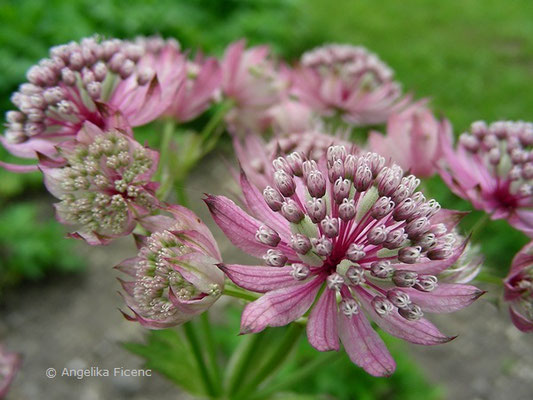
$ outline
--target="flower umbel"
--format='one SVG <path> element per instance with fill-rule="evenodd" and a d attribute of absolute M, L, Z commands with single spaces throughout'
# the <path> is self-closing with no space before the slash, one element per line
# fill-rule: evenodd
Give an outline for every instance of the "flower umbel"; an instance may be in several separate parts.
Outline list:
<path fill-rule="evenodd" d="M 530 242 L 515 256 L 512 263 L 510 272 L 504 282 L 505 286 L 504 298 L 509 304 L 509 310 L 512 322 L 518 329 L 524 332 L 533 332 L 533 242 Z"/>
<path fill-rule="evenodd" d="M 129 281 L 120 280 L 125 292 L 124 296 L 127 304 L 134 316 L 125 315 L 127 319 L 134 320 L 151 329 L 161 329 L 180 324 L 207 310 L 220 296 L 224 287 L 224 275 L 217 267 L 221 257 L 216 243 L 209 230 L 192 211 L 180 206 L 170 206 L 167 210 L 172 216 L 154 216 L 145 218 L 141 223 L 152 232 L 150 236 L 138 239 L 140 249 L 137 257 L 123 261 L 117 268 L 131 277 Z"/>
<path fill-rule="evenodd" d="M 301 317 L 312 307 L 307 326 L 308 339 L 317 350 L 339 350 L 339 337 L 352 361 L 374 376 L 390 375 L 396 367 L 384 344 L 365 317 L 365 313 L 385 331 L 414 343 L 429 345 L 439 344 L 451 340 L 423 317 L 424 312 L 453 312 L 470 304 L 484 292 L 472 286 L 455 284 L 441 284 L 435 276 L 455 263 L 463 251 L 467 241 L 458 244 L 452 230 L 458 221 L 456 212 L 441 209 L 436 201 L 426 199 L 422 193 L 416 191 L 419 181 L 412 175 L 406 176 L 398 165 L 386 166 L 384 158 L 374 153 L 353 154 L 341 146 L 332 146 L 319 161 L 301 159 L 289 162 L 289 156 L 275 160 L 274 169 L 284 179 L 277 179 L 261 193 L 243 175 L 241 181 L 246 204 L 254 216 L 250 216 L 224 196 L 209 196 L 205 199 L 216 222 L 232 242 L 247 253 L 264 259 L 266 266 L 253 266 L 225 264 L 220 267 L 234 283 L 246 289 L 266 294 L 246 307 L 242 315 L 241 333 L 259 332 L 269 326 L 283 326 Z"/>
<path fill-rule="evenodd" d="M 330 44 L 304 53 L 301 59 L 301 67 L 295 70 L 293 76 L 293 92 L 299 99 L 321 115 L 331 116 L 339 112 L 343 119 L 353 124 L 360 125 L 375 124 L 385 122 L 391 113 L 400 109 L 406 104 L 405 99 L 400 101 L 401 93 L 400 85 L 394 81 L 394 72 L 375 55 L 363 47 L 337 44 Z"/>
<path fill-rule="evenodd" d="M 531 150 L 533 143 L 533 124 L 524 122 L 500 121 L 487 125 L 484 121 L 473 122 L 469 133 L 462 133 L 455 151 L 452 146 L 451 137 L 444 134 L 440 137 L 445 160 L 440 171 L 442 177 L 453 192 L 459 196 L 471 202 L 474 207 L 491 214 L 492 219 L 507 219 L 509 223 L 529 236 L 533 236 L 533 154 Z"/>
<path fill-rule="evenodd" d="M 158 156 L 156 152 L 142 146 L 130 137 L 117 130 L 104 131 L 87 122 L 76 137 L 76 141 L 66 142 L 58 149 L 64 160 L 56 161 L 42 158 L 40 167 L 43 172 L 46 187 L 55 197 L 61 200 L 56 206 L 58 219 L 63 223 L 81 226 L 80 232 L 72 234 L 73 237 L 83 238 L 90 244 L 107 244 L 111 238 L 127 235 L 134 229 L 137 219 L 146 215 L 158 207 L 159 203 L 155 195 L 158 184 L 150 180 L 158 165 Z"/>

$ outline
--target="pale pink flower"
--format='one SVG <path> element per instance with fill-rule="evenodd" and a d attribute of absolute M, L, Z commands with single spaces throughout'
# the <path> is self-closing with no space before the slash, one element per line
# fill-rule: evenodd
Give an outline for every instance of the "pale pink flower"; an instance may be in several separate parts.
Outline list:
<path fill-rule="evenodd" d="M 401 99 L 402 94 L 400 85 L 394 81 L 393 71 L 374 54 L 370 52 L 364 47 L 338 44 L 332 44 L 316 48 L 303 54 L 300 62 L 301 66 L 294 71 L 292 80 L 293 84 L 292 91 L 301 101 L 307 104 L 315 111 L 325 116 L 332 116 L 338 114 L 347 122 L 357 125 L 375 124 L 385 122 L 390 114 L 399 110 L 409 102 L 408 98 Z"/>
<path fill-rule="evenodd" d="M 273 182 L 275 172 L 272 163 L 278 156 L 285 156 L 293 153 L 300 154 L 301 157 L 305 157 L 317 161 L 324 156 L 329 146 L 334 145 L 343 145 L 349 148 L 355 149 L 356 145 L 351 145 L 346 139 L 346 135 L 340 133 L 333 135 L 322 133 L 317 129 L 312 129 L 307 131 L 299 133 L 294 133 L 274 136 L 267 142 L 260 136 L 253 134 L 247 134 L 242 140 L 235 135 L 233 139 L 233 147 L 241 168 L 246 174 L 250 182 L 260 190 L 262 190 Z"/>
<path fill-rule="evenodd" d="M 78 43 L 72 42 L 68 44 L 54 47 L 50 51 L 49 58 L 42 60 L 27 72 L 28 83 L 22 84 L 11 100 L 19 110 L 7 112 L 7 130 L 0 140 L 6 149 L 14 155 L 25 158 L 36 158 L 38 153 L 53 157 L 56 153 L 55 144 L 74 138 L 84 122 L 88 121 L 102 129 L 115 128 L 123 129 L 148 123 L 158 117 L 167 109 L 174 94 L 181 82 L 180 65 L 184 63 L 178 58 L 170 71 L 163 71 L 151 62 L 165 57 L 170 48 L 177 46 L 158 39 L 150 40 L 150 54 L 145 45 L 114 39 L 100 41 L 96 38 L 87 38 Z M 4 167 L 15 171 L 24 172 L 33 167 L 19 167 L 2 163 Z M 154 41 L 160 45 L 155 47 Z"/>
<path fill-rule="evenodd" d="M 491 214 L 492 219 L 507 219 L 509 223 L 529 236 L 533 236 L 533 155 L 531 148 L 533 141 L 533 124 L 524 122 L 500 121 L 489 124 L 479 121 L 472 124 L 470 133 L 463 133 L 460 137 L 456 149 L 454 150 L 451 137 L 444 133 L 439 136 L 444 158 L 439 172 L 446 183 L 455 194 L 471 202 L 474 207 Z"/>
<path fill-rule="evenodd" d="M 116 268 L 128 275 L 131 279 L 127 281 L 119 279 L 123 287 L 125 302 L 135 316 L 124 314 L 127 319 L 137 321 L 143 326 L 153 329 L 160 329 L 184 323 L 208 309 L 221 295 L 224 287 L 224 275 L 216 265 L 221 262 L 221 256 L 215 240 L 207 227 L 193 212 L 184 207 L 175 205 L 165 209 L 171 216 L 162 215 L 145 217 L 140 223 L 151 233 L 149 237 L 137 237 L 139 252 L 137 257 L 123 261 Z"/>
<path fill-rule="evenodd" d="M 113 238 L 129 234 L 134 228 L 139 218 L 148 214 L 157 208 L 159 204 L 155 194 L 158 184 L 150 180 L 158 167 L 158 153 L 142 146 L 129 136 L 118 130 L 104 131 L 87 121 L 72 142 L 63 142 L 59 150 L 60 160 L 45 159 L 41 158 L 40 168 L 44 175 L 44 182 L 48 191 L 61 201 L 55 205 L 58 220 L 63 223 L 78 226 L 81 231 L 71 234 L 72 237 L 85 239 L 90 245 L 106 244 Z"/>
<path fill-rule="evenodd" d="M 296 133 L 303 133 L 312 130 L 315 124 L 311 110 L 308 106 L 300 102 L 290 98 L 286 98 L 279 103 L 271 107 L 267 112 L 270 121 L 269 122 L 273 132 L 277 135 L 284 135 Z"/>
<path fill-rule="evenodd" d="M 235 103 L 234 107 L 226 117 L 229 127 L 232 131 L 237 132 L 252 130 L 264 130 L 268 123 L 268 117 L 266 113 L 269 107 L 278 102 L 283 91 L 285 80 L 281 77 L 269 55 L 269 48 L 265 46 L 253 47 L 245 50 L 245 40 L 240 40 L 230 45 L 227 49 L 221 62 L 222 76 L 222 95 Z"/>
<path fill-rule="evenodd" d="M 166 114 L 175 118 L 180 122 L 186 122 L 195 118 L 206 110 L 213 102 L 217 93 L 220 88 L 222 75 L 218 61 L 212 57 L 205 60 L 199 58 L 194 61 L 188 61 L 183 73 L 186 74 L 183 84 L 179 87 Z"/>
<path fill-rule="evenodd" d="M 377 132 L 371 132 L 368 140 L 370 150 L 376 152 L 400 165 L 404 170 L 408 170 L 417 176 L 423 178 L 433 176 L 437 169 L 435 164 L 442 156 L 442 151 L 439 144 L 439 133 L 451 135 L 451 127 L 448 121 L 444 120 L 438 121 L 426 105 L 427 101 L 422 100 L 397 113 L 391 114 L 387 121 L 387 130 L 385 136 Z"/>
<path fill-rule="evenodd" d="M 512 322 L 518 329 L 524 332 L 533 332 L 533 242 L 530 242 L 519 251 L 513 260 L 510 271 L 504 282 L 505 287 L 504 298 L 509 304 L 509 310 Z"/>
<path fill-rule="evenodd" d="M 266 266 L 224 264 L 220 267 L 234 283 L 248 290 L 266 294 L 244 308 L 241 323 L 241 333 L 259 332 L 269 326 L 283 326 L 302 317 L 312 306 L 307 325 L 307 335 L 310 343 L 320 351 L 339 350 L 339 338 L 352 361 L 374 376 L 390 375 L 395 370 L 395 363 L 364 313 L 386 332 L 416 344 L 433 345 L 447 342 L 453 338 L 444 335 L 423 316 L 424 312 L 452 312 L 469 305 L 484 292 L 472 286 L 440 283 L 436 275 L 455 263 L 463 252 L 467 242 L 458 243 L 452 231 L 462 214 L 441 208 L 435 200 L 426 200 L 422 192 L 415 192 L 419 180 L 412 175 L 404 176 L 402 169 L 396 165 L 386 167 L 384 158 L 374 153 L 356 154 L 346 151 L 343 146 L 331 146 L 324 157 L 317 162 L 289 156 L 275 160 L 274 187 L 268 186 L 261 194 L 243 174 L 241 181 L 245 202 L 251 216 L 225 197 L 208 195 L 205 200 L 216 222 L 233 244 L 249 254 L 263 259 Z"/>
<path fill-rule="evenodd" d="M 9 387 L 21 365 L 22 360 L 21 356 L 17 353 L 8 352 L 4 347 L 0 345 L 0 398 L 4 398 L 8 393 Z"/>

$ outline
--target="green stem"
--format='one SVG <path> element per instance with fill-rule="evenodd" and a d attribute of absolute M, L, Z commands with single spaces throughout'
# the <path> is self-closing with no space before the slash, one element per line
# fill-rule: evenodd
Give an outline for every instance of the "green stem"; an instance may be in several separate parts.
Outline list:
<path fill-rule="evenodd" d="M 213 116 L 209 121 L 203 130 L 200 135 L 201 143 L 205 143 L 209 138 L 214 130 L 218 127 L 219 124 L 227 113 L 233 106 L 234 102 L 230 100 L 225 102 L 220 105 Z"/>
<path fill-rule="evenodd" d="M 250 400 L 261 400 L 269 397 L 276 393 L 280 392 L 289 388 L 313 374 L 324 365 L 329 365 L 337 360 L 340 355 L 338 352 L 331 352 L 328 354 L 314 359 L 314 360 L 303 366 L 297 371 L 291 374 L 284 379 L 270 384 L 262 390 L 250 396 Z"/>
<path fill-rule="evenodd" d="M 228 394 L 228 398 L 233 398 L 232 396 L 236 393 L 242 384 L 251 365 L 256 361 L 254 356 L 259 348 L 265 336 L 264 331 L 259 333 L 242 337 L 242 341 L 236 349 L 232 358 L 229 363 L 228 373 L 226 379 L 226 393 Z"/>
<path fill-rule="evenodd" d="M 183 206 L 188 207 L 188 196 L 186 192 L 185 182 L 186 178 L 183 178 L 176 182 L 175 187 L 175 191 L 178 203 Z"/>
<path fill-rule="evenodd" d="M 475 281 L 483 282 L 498 285 L 500 286 L 503 285 L 503 278 L 493 275 L 486 273 L 488 272 L 482 271 L 476 276 Z"/>
<path fill-rule="evenodd" d="M 300 337 L 300 336 L 304 329 L 304 325 L 300 324 L 291 324 L 288 329 L 282 341 L 280 342 L 279 347 L 272 352 L 270 357 L 251 380 L 238 394 L 238 398 L 243 399 L 248 399 L 250 394 L 281 365 L 288 356 Z"/>
<path fill-rule="evenodd" d="M 214 384 L 217 396 L 222 392 L 221 381 L 221 376 L 219 366 L 217 360 L 215 344 L 213 337 L 211 333 L 212 326 L 210 324 L 208 310 L 202 314 L 200 318 L 201 322 L 201 327 L 206 340 L 206 347 L 208 358 L 208 362 L 210 365 L 212 380 Z"/>
<path fill-rule="evenodd" d="M 484 226 L 486 225 L 490 218 L 490 214 L 484 213 L 482 217 L 478 219 L 478 220 L 472 228 L 471 238 L 471 242 L 478 238 L 479 235 L 482 231 Z"/>
<path fill-rule="evenodd" d="M 188 322 L 183 325 L 183 329 L 192 351 L 195 359 L 208 396 L 212 398 L 215 396 L 215 390 L 207 369 L 205 363 L 199 342 L 192 322 Z"/>
<path fill-rule="evenodd" d="M 171 190 L 173 183 L 173 176 L 169 170 L 168 160 L 172 137 L 174 133 L 175 123 L 173 119 L 169 119 L 164 122 L 162 137 L 160 147 L 160 157 L 157 175 L 158 179 L 161 183 L 161 185 L 157 192 L 157 197 L 161 200 L 165 200 Z"/>
<path fill-rule="evenodd" d="M 223 294 L 229 296 L 236 298 L 242 299 L 248 301 L 253 301 L 257 300 L 260 296 L 260 295 L 250 292 L 234 287 L 226 285 L 223 291 Z"/>

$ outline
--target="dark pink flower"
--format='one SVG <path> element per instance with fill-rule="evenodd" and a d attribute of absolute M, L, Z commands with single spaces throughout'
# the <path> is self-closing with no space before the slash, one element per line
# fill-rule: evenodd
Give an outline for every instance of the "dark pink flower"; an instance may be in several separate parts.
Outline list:
<path fill-rule="evenodd" d="M 311 309 L 307 326 L 308 339 L 317 350 L 339 350 L 339 337 L 352 361 L 374 376 L 390 375 L 396 366 L 383 342 L 371 326 L 367 316 L 388 333 L 414 343 L 428 345 L 444 343 L 452 339 L 444 335 L 423 316 L 424 312 L 452 312 L 469 305 L 484 292 L 472 286 L 440 283 L 436 276 L 456 262 L 463 252 L 467 242 L 458 243 L 452 231 L 462 213 L 441 209 L 436 201 L 426 199 L 421 192 L 414 192 L 420 181 L 412 175 L 406 176 L 398 165 L 386 167 L 384 158 L 374 153 L 356 154 L 346 151 L 343 146 L 332 146 L 319 161 L 288 157 L 275 160 L 274 184 L 265 188 L 262 195 L 242 174 L 241 182 L 246 205 L 252 216 L 223 196 L 209 196 L 205 199 L 216 222 L 233 244 L 249 254 L 264 259 L 265 266 L 224 264 L 220 267 L 234 283 L 248 290 L 265 293 L 260 299 L 247 305 L 242 316 L 241 333 L 259 332 L 269 326 L 283 326 L 301 317 Z"/>
<path fill-rule="evenodd" d="M 8 393 L 9 387 L 15 376 L 20 367 L 22 360 L 21 356 L 17 353 L 8 352 L 4 347 L 0 345 L 0 398 L 4 398 Z"/>
<path fill-rule="evenodd" d="M 455 194 L 471 202 L 474 207 L 491 214 L 492 219 L 507 219 L 509 223 L 529 236 L 533 236 L 533 187 L 531 183 L 533 176 L 533 154 L 530 149 L 533 142 L 533 124 L 524 122 L 499 121 L 488 125 L 484 122 L 479 121 L 472 124 L 470 133 L 463 133 L 460 137 L 455 151 L 450 136 L 444 132 L 439 136 L 445 162 L 441 164 L 440 173 L 445 182 Z"/>
<path fill-rule="evenodd" d="M 216 265 L 222 260 L 217 244 L 208 228 L 193 212 L 182 206 L 169 206 L 166 210 L 171 216 L 162 215 L 145 217 L 140 223 L 151 233 L 149 237 L 137 237 L 139 252 L 137 257 L 123 261 L 116 268 L 128 275 L 131 279 L 127 281 L 120 280 L 124 290 L 124 297 L 128 307 L 134 313 L 134 317 L 124 314 L 127 319 L 137 321 L 144 326 L 153 329 L 160 329 L 184 323 L 208 309 L 221 295 L 224 287 L 224 275 Z"/>
<path fill-rule="evenodd" d="M 376 152 L 400 165 L 404 170 L 408 170 L 420 178 L 433 176 L 436 171 L 436 162 L 442 157 L 442 151 L 439 144 L 439 133 L 446 135 L 452 135 L 450 123 L 446 120 L 438 121 L 426 106 L 427 100 L 422 100 L 397 113 L 391 114 L 387 121 L 387 134 L 384 136 L 377 132 L 371 132 L 369 138 L 369 146 L 372 151 Z"/>
<path fill-rule="evenodd" d="M 19 110 L 7 112 L 7 130 L 0 140 L 6 149 L 14 155 L 25 158 L 36 158 L 38 153 L 53 157 L 56 153 L 55 144 L 74 138 L 86 120 L 102 129 L 115 128 L 123 129 L 148 123 L 162 114 L 168 107 L 176 90 L 179 86 L 183 61 L 178 57 L 167 71 L 160 68 L 161 61 L 175 45 L 158 39 L 149 40 L 150 46 L 114 39 L 100 41 L 95 38 L 87 38 L 78 43 L 72 42 L 66 45 L 53 47 L 48 58 L 42 60 L 27 72 L 28 83 L 22 84 L 11 100 Z M 19 167 L 1 164 L 15 171 L 23 171 L 30 167 Z"/>
<path fill-rule="evenodd" d="M 510 271 L 504 282 L 505 286 L 504 298 L 509 304 L 509 310 L 512 322 L 518 329 L 524 332 L 533 332 L 533 242 L 530 242 L 514 257 Z"/>
<path fill-rule="evenodd" d="M 127 235 L 133 230 L 139 218 L 145 216 L 157 208 L 159 204 L 154 192 L 159 185 L 151 180 L 158 163 L 158 153 L 140 145 L 129 136 L 118 130 L 103 131 L 93 124 L 86 122 L 73 141 L 63 142 L 59 150 L 60 160 L 41 158 L 40 168 L 44 175 L 44 181 L 48 191 L 61 201 L 55 205 L 58 219 L 62 223 L 79 226 L 80 231 L 71 235 L 77 238 L 82 238 L 92 245 L 108 243 L 112 238 Z"/>
<path fill-rule="evenodd" d="M 385 122 L 391 113 L 399 110 L 407 104 L 408 98 L 400 99 L 402 94 L 400 86 L 393 78 L 393 71 L 375 55 L 363 47 L 337 44 L 332 44 L 317 48 L 303 54 L 300 67 L 295 70 L 292 77 L 293 85 L 292 91 L 302 102 L 308 105 L 315 111 L 325 116 L 332 116 L 338 113 L 348 122 L 357 125 L 375 124 Z"/>

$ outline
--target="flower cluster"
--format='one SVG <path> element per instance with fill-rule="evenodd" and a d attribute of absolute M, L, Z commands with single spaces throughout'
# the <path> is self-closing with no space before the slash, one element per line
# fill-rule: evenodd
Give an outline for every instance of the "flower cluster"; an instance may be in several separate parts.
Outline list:
<path fill-rule="evenodd" d="M 416 189 L 420 181 L 412 175 L 406 176 L 398 165 L 386 166 L 384 158 L 374 153 L 357 154 L 346 150 L 343 146 L 331 146 L 319 161 L 307 160 L 296 152 L 274 162 L 274 185 L 265 187 L 262 195 L 243 175 L 241 182 L 246 204 L 253 216 L 249 215 L 224 196 L 208 196 L 205 200 L 217 224 L 235 245 L 251 255 L 262 258 L 266 266 L 224 264 L 220 267 L 234 283 L 246 289 L 266 294 L 246 307 L 242 316 L 241 333 L 259 332 L 269 326 L 283 326 L 301 317 L 312 307 L 307 326 L 308 340 L 319 351 L 338 350 L 340 338 L 350 358 L 373 376 L 390 375 L 395 368 L 394 361 L 364 315 L 363 311 L 385 331 L 414 343 L 432 345 L 451 340 L 423 317 L 424 312 L 452 312 L 469 305 L 484 292 L 472 286 L 440 283 L 436 276 L 455 263 L 464 251 L 466 241 L 459 243 L 452 230 L 460 218 L 460 213 L 442 209 L 436 201 L 427 199 Z"/>
<path fill-rule="evenodd" d="M 509 309 L 511 320 L 518 329 L 524 332 L 533 332 L 533 243 L 530 242 L 514 257 L 509 274 L 505 280 L 505 288 L 504 299 L 510 304 Z"/>
<path fill-rule="evenodd" d="M 533 235 L 533 190 L 532 182 L 533 176 L 533 154 L 531 150 L 533 143 L 533 124 L 522 122 L 500 121 L 487 125 L 484 121 L 473 122 L 469 133 L 464 133 L 460 136 L 456 151 L 452 146 L 451 137 L 445 133 L 440 136 L 442 149 L 445 159 L 440 172 L 442 177 L 453 192 L 459 196 L 471 202 L 474 207 L 491 214 L 493 219 L 507 219 L 511 225 L 529 235 Z"/>
<path fill-rule="evenodd" d="M 20 367 L 22 359 L 20 355 L 16 353 L 8 352 L 4 347 L 0 345 L 0 399 L 5 397 L 9 389 L 9 387 L 17 372 Z"/>
<path fill-rule="evenodd" d="M 38 152 L 52 157 L 56 153 L 55 144 L 74 137 L 87 120 L 103 129 L 114 128 L 127 129 L 131 126 L 142 125 L 155 119 L 167 109 L 182 79 L 183 62 L 180 57 L 174 60 L 171 68 L 163 74 L 160 66 L 167 53 L 178 46 L 172 42 L 166 43 L 161 39 L 133 42 L 115 39 L 103 40 L 96 38 L 87 38 L 78 43 L 74 42 L 54 47 L 50 51 L 49 57 L 42 60 L 27 71 L 28 82 L 21 85 L 18 91 L 13 94 L 12 101 L 18 110 L 8 112 L 6 116 L 8 125 L 5 135 L 0 138 L 5 148 L 16 156 L 27 158 L 36 158 Z"/>
<path fill-rule="evenodd" d="M 142 146 L 125 133 L 117 130 L 103 131 L 91 123 L 86 122 L 73 141 L 63 143 L 59 150 L 62 159 L 58 161 L 47 159 L 40 161 L 46 187 L 60 202 L 56 204 L 57 217 L 63 223 L 77 225 L 81 230 L 72 236 L 82 238 L 91 244 L 105 244 L 112 238 L 129 234 L 134 228 L 139 218 L 145 216 L 158 207 L 158 201 L 154 194 L 159 184 L 150 181 L 157 167 L 158 153 Z"/>
<path fill-rule="evenodd" d="M 360 125 L 375 124 L 385 122 L 390 114 L 401 109 L 409 99 L 401 99 L 402 95 L 400 85 L 393 80 L 394 76 L 393 71 L 375 55 L 363 47 L 347 45 L 333 44 L 320 47 L 305 53 L 301 59 L 301 66 L 293 72 L 293 92 L 300 100 L 322 115 L 331 116 L 338 114 L 345 120 L 353 124 Z"/>
<path fill-rule="evenodd" d="M 171 206 L 166 209 L 172 216 L 159 215 L 144 218 L 141 224 L 152 233 L 147 237 L 138 237 L 139 252 L 137 257 L 123 261 L 116 268 L 128 275 L 132 279 L 127 281 L 120 280 L 124 290 L 124 298 L 134 317 L 125 314 L 127 319 L 137 321 L 148 328 L 157 329 L 165 328 L 183 323 L 208 309 L 220 296 L 224 287 L 224 275 L 217 267 L 217 263 L 221 262 L 221 256 L 216 243 L 210 231 L 192 211 L 180 206 Z"/>

